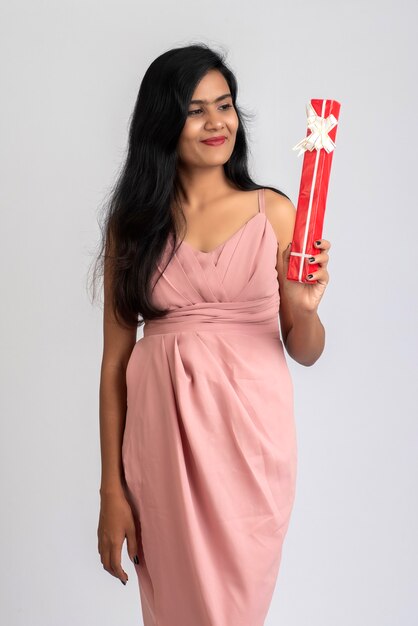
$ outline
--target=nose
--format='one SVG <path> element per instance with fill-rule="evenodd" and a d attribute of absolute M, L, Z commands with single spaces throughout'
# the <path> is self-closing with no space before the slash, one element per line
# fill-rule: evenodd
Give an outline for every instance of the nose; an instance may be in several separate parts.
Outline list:
<path fill-rule="evenodd" d="M 210 128 L 211 127 L 219 128 L 223 127 L 224 123 L 220 117 L 221 113 L 217 111 L 216 112 L 210 113 L 208 116 L 207 123 L 206 121 L 206 126 Z"/>
<path fill-rule="evenodd" d="M 206 126 L 207 129 L 215 128 L 219 129 L 224 127 L 224 123 L 220 120 L 212 122 L 208 122 L 208 123 Z"/>

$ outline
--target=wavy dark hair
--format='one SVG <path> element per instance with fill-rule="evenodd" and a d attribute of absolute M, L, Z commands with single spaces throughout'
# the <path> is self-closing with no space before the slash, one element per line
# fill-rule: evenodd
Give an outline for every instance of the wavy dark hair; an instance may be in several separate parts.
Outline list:
<path fill-rule="evenodd" d="M 153 307 L 151 278 L 164 250 L 168 236 L 172 233 L 174 245 L 167 263 L 172 259 L 178 240 L 172 208 L 179 200 L 179 181 L 176 174 L 177 157 L 176 148 L 188 114 L 189 104 L 198 83 L 209 70 L 217 70 L 222 73 L 229 87 L 234 107 L 239 121 L 234 149 L 229 159 L 223 166 L 226 177 L 240 190 L 253 190 L 262 188 L 252 180 L 248 171 L 248 150 L 244 118 L 251 118 L 237 106 L 237 80 L 225 61 L 225 54 L 215 51 L 205 44 L 200 43 L 168 50 L 155 59 L 148 68 L 142 80 L 130 122 L 127 155 L 108 199 L 104 204 L 102 219 L 99 223 L 101 231 L 100 248 L 93 265 L 93 301 L 97 290 L 97 279 L 104 276 L 104 267 L 108 262 L 112 272 L 112 309 L 117 320 L 128 327 L 139 326 L 147 320 L 165 316 L 169 310 Z M 288 198 L 285 193 L 273 187 L 269 188 Z M 180 210 L 183 220 L 185 214 Z"/>

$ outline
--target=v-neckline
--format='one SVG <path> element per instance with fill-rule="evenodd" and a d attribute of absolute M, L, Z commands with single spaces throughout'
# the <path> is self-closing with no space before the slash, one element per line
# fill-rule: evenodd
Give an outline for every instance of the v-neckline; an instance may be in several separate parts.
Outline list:
<path fill-rule="evenodd" d="M 197 254 L 210 255 L 214 253 L 226 245 L 245 229 L 245 227 L 257 217 L 264 214 L 260 210 L 245 222 L 242 226 L 223 242 L 211 250 L 209 251 L 205 251 L 198 249 L 191 245 L 186 241 L 182 240 L 179 246 L 180 247 L 185 245 L 188 248 L 193 252 Z"/>

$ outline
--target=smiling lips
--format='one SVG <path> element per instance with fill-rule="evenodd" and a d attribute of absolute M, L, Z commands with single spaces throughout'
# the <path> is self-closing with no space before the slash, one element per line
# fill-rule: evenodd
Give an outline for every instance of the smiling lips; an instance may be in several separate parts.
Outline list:
<path fill-rule="evenodd" d="M 218 146 L 223 144 L 226 140 L 227 139 L 223 136 L 218 136 L 220 137 L 216 137 L 206 140 L 202 141 L 207 145 L 214 146 Z"/>

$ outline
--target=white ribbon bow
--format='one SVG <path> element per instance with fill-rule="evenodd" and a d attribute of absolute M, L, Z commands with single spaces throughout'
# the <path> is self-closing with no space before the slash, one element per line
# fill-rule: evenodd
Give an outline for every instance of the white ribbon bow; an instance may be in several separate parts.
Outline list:
<path fill-rule="evenodd" d="M 299 156 L 307 150 L 311 151 L 314 149 L 319 150 L 323 148 L 329 153 L 333 151 L 335 147 L 335 144 L 328 134 L 337 124 L 338 122 L 334 115 L 332 113 L 326 118 L 319 116 L 309 102 L 306 106 L 308 128 L 312 131 L 310 134 L 293 147 L 293 150 L 301 150 L 297 156 Z"/>

